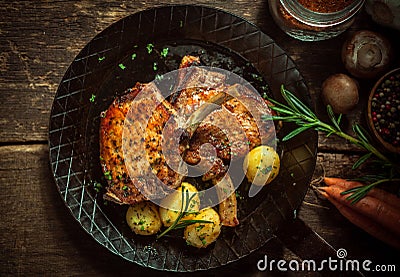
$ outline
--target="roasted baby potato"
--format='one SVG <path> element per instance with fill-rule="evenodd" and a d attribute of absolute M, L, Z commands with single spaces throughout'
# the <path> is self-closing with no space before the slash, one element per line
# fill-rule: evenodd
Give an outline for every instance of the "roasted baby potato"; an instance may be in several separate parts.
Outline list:
<path fill-rule="evenodd" d="M 211 223 L 197 223 L 187 226 L 184 231 L 184 238 L 187 244 L 199 248 L 205 248 L 217 239 L 221 231 L 221 224 L 219 216 L 217 212 L 213 208 L 208 207 L 208 208 L 203 209 L 192 219 L 197 220 L 205 220 L 213 222 Z"/>
<path fill-rule="evenodd" d="M 126 220 L 128 224 L 132 231 L 139 235 L 152 235 L 158 232 L 162 225 L 159 214 L 158 208 L 154 203 L 147 201 L 141 202 L 133 205 L 128 208 L 126 215 Z"/>
<path fill-rule="evenodd" d="M 194 217 L 194 213 L 199 211 L 200 204 L 200 200 L 198 194 L 197 196 L 198 190 L 194 186 L 187 182 L 183 182 L 181 186 L 174 192 L 166 197 L 166 198 L 162 200 L 159 208 L 159 212 L 162 222 L 165 227 L 171 226 L 176 220 L 178 216 L 181 211 L 182 205 L 182 187 L 184 190 L 185 196 L 185 200 L 182 206 L 185 208 L 188 199 L 186 199 L 186 191 L 189 191 L 189 199 L 193 194 L 197 194 L 193 198 L 189 204 L 187 212 L 188 214 L 183 217 L 182 220 L 190 219 Z M 169 208 L 163 208 L 167 206 Z"/>
<path fill-rule="evenodd" d="M 275 179 L 279 172 L 280 162 L 279 156 L 275 150 L 271 147 L 262 145 L 251 150 L 246 156 L 243 165 L 243 169 L 246 174 L 248 180 L 254 184 L 260 186 L 266 185 L 271 182 Z"/>

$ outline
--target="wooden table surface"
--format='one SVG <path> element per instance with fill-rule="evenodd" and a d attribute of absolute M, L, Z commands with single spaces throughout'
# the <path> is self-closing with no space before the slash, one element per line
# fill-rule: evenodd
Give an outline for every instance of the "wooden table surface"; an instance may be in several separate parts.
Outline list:
<path fill-rule="evenodd" d="M 83 231 L 67 210 L 56 188 L 49 165 L 48 130 L 50 110 L 58 85 L 68 67 L 78 53 L 96 34 L 123 17 L 153 6 L 175 3 L 184 3 L 188 1 L 129 1 L 93 0 L 89 1 L 1 1 L 0 10 L 0 201 L 0 276 L 17 275 L 103 276 L 132 274 L 153 276 L 159 272 L 143 268 L 124 261 L 99 245 Z M 240 262 L 208 272 L 213 275 L 236 272 L 251 276 L 261 275 L 255 264 L 267 254 L 269 258 L 282 259 L 305 259 L 319 249 L 312 242 L 319 237 L 325 240 L 331 252 L 342 247 L 347 250 L 348 258 L 363 260 L 370 259 L 376 264 L 395 264 L 400 272 L 400 253 L 373 238 L 347 221 L 327 202 L 310 189 L 293 222 L 288 223 L 288 228 L 259 250 Z M 325 117 L 324 111 L 318 106 L 321 83 L 328 75 L 345 71 L 340 59 L 340 48 L 346 38 L 358 29 L 376 30 L 387 35 L 399 49 L 399 45 L 394 38 L 399 38 L 399 32 L 382 28 L 372 22 L 369 16 L 363 11 L 350 29 L 337 38 L 320 42 L 301 42 L 287 36 L 275 25 L 270 15 L 266 0 L 235 0 L 191 1 L 191 2 L 224 9 L 252 21 L 275 40 L 295 62 L 303 76 L 317 106 L 319 115 Z M 314 177 L 320 177 L 324 173 L 329 176 L 352 177 L 366 172 L 351 170 L 351 165 L 362 153 L 351 145 L 333 137 L 327 138 L 320 133 L 317 165 Z M 347 127 L 356 121 L 362 121 L 365 114 L 365 100 L 374 80 L 361 81 L 361 100 L 356 110 L 346 117 Z M 304 272 L 300 275 L 319 275 L 316 273 Z M 398 58 L 393 66 L 400 65 Z M 304 228 L 310 232 L 303 235 Z"/>

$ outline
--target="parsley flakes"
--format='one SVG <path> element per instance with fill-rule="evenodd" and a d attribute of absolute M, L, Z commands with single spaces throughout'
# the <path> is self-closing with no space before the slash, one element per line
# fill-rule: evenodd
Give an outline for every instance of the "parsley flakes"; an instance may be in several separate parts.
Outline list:
<path fill-rule="evenodd" d="M 167 46 L 165 49 L 164 47 L 160 54 L 161 56 L 165 58 L 168 54 L 169 50 L 169 49 Z"/>
<path fill-rule="evenodd" d="M 153 50 L 154 46 L 152 43 L 148 43 L 150 44 L 147 44 L 146 48 L 149 55 L 150 54 L 151 54 Z"/>

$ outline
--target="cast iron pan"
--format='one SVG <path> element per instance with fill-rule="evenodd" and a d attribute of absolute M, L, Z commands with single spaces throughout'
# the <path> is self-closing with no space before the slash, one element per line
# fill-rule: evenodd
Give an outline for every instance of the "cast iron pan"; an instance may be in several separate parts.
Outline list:
<path fill-rule="evenodd" d="M 204 65 L 218 67 L 232 71 L 248 80 L 261 94 L 265 93 L 282 102 L 279 90 L 282 84 L 306 103 L 310 103 L 308 92 L 302 77 L 293 62 L 275 42 L 255 26 L 242 18 L 221 10 L 201 6 L 185 5 L 174 5 L 149 9 L 131 15 L 113 24 L 97 35 L 87 44 L 73 61 L 59 85 L 51 111 L 49 134 L 50 162 L 57 187 L 63 200 L 73 216 L 87 233 L 105 248 L 127 260 L 142 266 L 166 271 L 187 272 L 215 268 L 238 260 L 248 255 L 273 238 L 276 231 L 285 227 L 294 216 L 305 195 L 315 167 L 317 147 L 317 134 L 313 131 L 308 131 L 288 142 L 278 144 L 281 157 L 281 169 L 277 179 L 253 198 L 248 198 L 244 192 L 238 203 L 240 226 L 233 228 L 224 228 L 216 242 L 205 249 L 198 250 L 186 245 L 178 231 L 159 240 L 154 237 L 137 236 L 129 230 L 124 218 L 127 207 L 105 202 L 102 197 L 103 190 L 96 191 L 93 186 L 95 182 L 107 184 L 101 172 L 99 156 L 99 125 L 100 113 L 108 107 L 115 97 L 137 82 L 150 82 L 158 75 L 177 69 L 181 58 L 186 54 L 198 55 Z M 296 127 L 286 123 L 277 136 L 282 137 Z M 167 57 L 162 57 L 159 52 L 168 47 L 169 51 Z M 153 50 L 148 50 L 150 44 Z"/>

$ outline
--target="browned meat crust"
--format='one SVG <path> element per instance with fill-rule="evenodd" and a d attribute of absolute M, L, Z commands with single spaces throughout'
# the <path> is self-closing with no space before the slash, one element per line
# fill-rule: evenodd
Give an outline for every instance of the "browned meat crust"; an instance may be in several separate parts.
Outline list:
<path fill-rule="evenodd" d="M 119 204 L 133 204 L 147 199 L 142 192 L 155 198 L 164 197 L 165 190 L 157 185 L 157 178 L 170 188 L 175 188 L 179 186 L 183 177 L 168 166 L 161 150 L 163 139 L 162 131 L 171 114 L 169 103 L 165 101 L 152 111 L 153 98 L 142 97 L 138 100 L 134 98 L 144 89 L 146 94 L 147 86 L 138 83 L 123 96 L 116 98 L 101 118 L 100 131 L 100 152 L 103 172 L 108 180 L 107 192 L 104 197 Z M 123 142 L 131 149 L 132 155 L 124 156 L 123 151 Z M 149 119 L 143 116 L 149 112 L 153 115 Z M 138 132 L 137 126 L 146 132 Z M 139 149 L 146 149 L 142 154 Z M 158 94 L 150 94 L 154 97 Z"/>
<path fill-rule="evenodd" d="M 221 109 L 215 111 L 208 115 L 202 123 L 196 130 L 190 141 L 189 146 L 185 155 L 185 161 L 191 164 L 197 164 L 203 159 L 207 159 L 206 155 L 200 156 L 200 148 L 204 143 L 209 143 L 215 147 L 217 153 L 217 157 L 222 160 L 214 159 L 214 164 L 209 172 L 203 176 L 203 180 L 209 180 L 226 172 L 226 167 L 223 165 L 233 159 L 243 158 L 248 151 L 259 145 L 268 143 L 274 136 L 273 122 L 261 119 L 268 107 L 266 103 L 253 99 L 252 95 L 248 88 L 239 85 L 240 94 L 244 97 L 240 100 L 234 98 L 223 104 Z M 197 93 L 193 90 L 191 99 L 196 99 L 196 103 L 190 103 L 186 109 L 191 109 L 191 106 L 200 106 L 209 100 L 216 91 L 212 90 L 206 94 L 201 91 Z M 246 107 L 251 107 L 251 113 Z"/>
<path fill-rule="evenodd" d="M 105 194 L 105 198 L 121 204 L 126 203 L 133 203 L 142 201 L 145 199 L 132 182 L 127 171 L 124 160 L 122 146 L 122 136 L 124 121 L 136 95 L 138 94 L 142 87 L 140 84 L 136 84 L 133 88 L 127 90 L 127 93 L 121 96 L 116 98 L 107 110 L 103 112 L 100 124 L 100 157 L 103 172 L 108 180 L 107 194 Z"/>
<path fill-rule="evenodd" d="M 195 67 L 194 70 L 180 72 L 176 93 L 171 99 L 171 104 L 165 100 L 159 105 L 155 107 L 151 105 L 161 95 L 155 85 L 149 88 L 145 85 L 137 84 L 121 97 L 116 98 L 102 117 L 100 129 L 100 152 L 103 172 L 108 180 L 107 192 L 103 197 L 120 204 L 133 204 L 148 199 L 141 193 L 154 198 L 162 198 L 164 191 L 155 180 L 153 175 L 169 188 L 175 188 L 179 186 L 184 178 L 184 174 L 180 174 L 168 166 L 163 151 L 163 145 L 179 145 L 179 141 L 172 141 L 176 136 L 172 135 L 181 124 L 177 123 L 165 126 L 171 115 L 177 115 L 184 122 L 197 109 L 222 91 L 230 88 L 225 85 L 225 75 Z M 237 205 L 232 183 L 228 174 L 226 165 L 230 160 L 245 156 L 248 150 L 265 143 L 272 138 L 271 121 L 264 121 L 260 118 L 268 108 L 266 103 L 254 100 L 251 91 L 243 85 L 235 86 L 244 98 L 240 100 L 234 98 L 223 104 L 221 109 L 216 110 L 209 114 L 186 142 L 180 144 L 180 151 L 186 163 L 194 165 L 202 163 L 206 168 L 212 168 L 203 175 L 203 180 L 212 180 L 213 184 L 222 184 L 216 189 L 220 198 L 226 199 L 218 205 L 222 224 L 226 226 L 235 226 L 239 223 L 237 217 Z M 217 159 L 211 159 L 207 153 L 200 153 L 200 148 L 204 143 L 209 143 L 214 146 L 217 151 Z M 180 68 L 185 68 L 199 64 L 199 58 L 190 56 L 184 56 Z M 157 92 L 150 97 L 137 97 L 138 93 L 143 90 L 149 89 Z M 123 155 L 123 145 L 127 144 L 134 154 Z M 173 163 L 179 163 L 181 156 L 176 154 Z M 252 108 L 252 115 L 246 108 L 242 101 Z M 227 122 L 227 115 L 238 123 Z M 143 115 L 150 112 L 152 116 L 147 120 Z M 230 191 L 229 196 L 223 195 L 222 191 Z M 135 127 L 139 126 L 143 132 L 138 132 Z M 145 149 L 142 154 L 138 149 Z M 267 139 L 262 142 L 261 137 Z"/>

